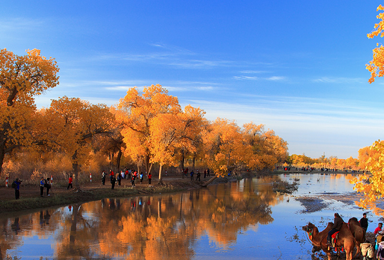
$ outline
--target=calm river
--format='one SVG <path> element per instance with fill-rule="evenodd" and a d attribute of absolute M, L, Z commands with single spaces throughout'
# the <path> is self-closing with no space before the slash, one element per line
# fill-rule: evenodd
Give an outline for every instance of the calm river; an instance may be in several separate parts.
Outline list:
<path fill-rule="evenodd" d="M 112 259 L 312 259 L 312 247 L 301 227 L 310 221 L 315 224 L 322 230 L 328 221 L 333 221 L 333 213 L 338 212 L 346 222 L 351 217 L 361 218 L 364 210 L 359 208 L 353 203 L 323 198 L 323 194 L 349 194 L 354 191 L 346 175 L 341 174 L 322 175 L 317 174 L 293 174 L 255 179 L 246 179 L 236 182 L 210 186 L 206 189 L 187 192 L 147 197 L 104 199 L 104 200 L 53 209 L 46 209 L 32 213 L 16 215 L 11 218 L 0 217 L 0 256 L 4 259 L 10 258 L 25 259 L 89 259 L 93 258 Z M 296 179 L 299 183 L 299 189 L 290 196 L 273 192 L 271 184 L 276 179 L 286 180 L 291 183 Z M 308 210 L 297 198 L 304 195 L 319 198 L 326 206 L 317 210 Z M 368 231 L 373 231 L 380 217 L 368 212 L 369 224 Z"/>

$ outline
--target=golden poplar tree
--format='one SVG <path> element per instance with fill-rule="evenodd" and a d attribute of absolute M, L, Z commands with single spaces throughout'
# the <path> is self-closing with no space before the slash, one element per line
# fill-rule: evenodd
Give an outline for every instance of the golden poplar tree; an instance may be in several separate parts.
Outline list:
<path fill-rule="evenodd" d="M 165 114 L 173 116 L 182 112 L 177 97 L 169 95 L 166 89 L 159 85 L 152 85 L 148 87 L 144 87 L 142 95 L 140 94 L 137 88 L 130 88 L 127 92 L 126 96 L 120 100 L 118 107 L 123 113 L 119 114 L 119 118 L 117 119 L 123 121 L 123 128 L 121 132 L 126 146 L 125 154 L 130 157 L 139 164 L 143 163 L 148 173 L 151 171 L 152 165 L 153 150 L 151 149 L 152 145 L 151 126 L 156 118 Z"/>
<path fill-rule="evenodd" d="M 359 205 L 365 208 L 368 207 L 373 206 L 373 202 L 384 195 L 384 191 L 382 188 L 384 183 L 383 179 L 384 173 L 384 142 L 379 140 L 369 147 L 369 149 L 365 148 L 359 150 L 359 158 L 361 161 L 361 166 L 365 167 L 366 170 L 370 171 L 371 175 L 365 174 L 352 180 L 352 183 L 356 183 L 355 188 L 358 192 L 363 192 L 365 196 L 364 197 Z M 384 74 L 384 46 L 377 44 L 377 48 L 373 49 L 373 59 L 365 66 L 371 72 L 371 76 L 369 80 L 370 83 L 374 82 L 376 77 L 382 77 Z M 384 13 L 382 12 L 376 17 L 381 21 L 374 26 L 375 30 L 367 35 L 369 39 L 377 36 L 384 37 Z M 384 7 L 380 4 L 376 11 L 383 11 Z"/>
<path fill-rule="evenodd" d="M 282 163 L 286 160 L 288 155 L 287 150 L 287 142 L 275 134 L 273 130 L 264 131 L 264 127 L 262 124 L 256 125 L 252 123 L 247 123 L 249 124 L 244 124 L 243 128 L 244 128 L 243 132 L 246 143 L 252 147 L 252 153 L 249 153 L 248 156 L 247 164 L 249 168 L 254 169 L 261 170 L 266 169 L 273 170 L 274 166 L 278 163 Z"/>
<path fill-rule="evenodd" d="M 384 46 L 378 43 L 377 42 L 377 46 L 373 51 L 373 59 L 366 66 L 367 70 L 371 71 L 371 76 L 369 80 L 370 83 L 374 82 L 376 77 L 382 77 L 384 74 Z M 372 38 L 376 36 L 384 37 L 384 13 L 382 12 L 377 15 L 377 17 L 380 21 L 379 23 L 375 24 L 374 29 L 375 27 L 375 30 L 367 35 L 368 38 Z M 380 4 L 376 11 L 383 11 L 384 7 Z"/>
<path fill-rule="evenodd" d="M 152 145 L 150 147 L 152 155 L 151 162 L 160 164 L 159 175 L 159 182 L 162 183 L 162 167 L 167 164 L 173 166 L 177 166 L 178 162 L 175 156 L 177 149 L 182 147 L 192 152 L 196 151 L 194 144 L 195 137 L 200 134 L 204 121 L 203 117 L 204 113 L 200 108 L 194 108 L 188 104 L 183 111 L 177 114 L 160 114 L 152 120 L 150 125 L 151 141 Z"/>
<path fill-rule="evenodd" d="M 34 114 L 36 109 L 35 105 L 34 96 L 42 94 L 46 89 L 55 87 L 58 83 L 59 78 L 57 74 L 59 70 L 55 61 L 52 57 L 48 59 L 40 55 L 40 51 L 36 49 L 26 51 L 28 55 L 19 56 L 3 48 L 0 52 L 0 175 L 5 155 L 20 147 L 30 145 L 33 141 L 33 135 L 32 130 Z"/>
<path fill-rule="evenodd" d="M 351 181 L 355 185 L 354 189 L 365 194 L 364 198 L 359 205 L 365 208 L 368 207 L 373 206 L 373 202 L 380 198 L 384 196 L 383 184 L 384 168 L 384 141 L 377 140 L 379 141 L 374 142 L 372 146 L 369 147 L 370 151 L 369 153 L 370 155 L 369 159 L 364 163 L 366 170 L 370 171 L 371 174 L 360 175 Z"/>
<path fill-rule="evenodd" d="M 91 147 L 90 144 L 93 136 L 97 134 L 110 134 L 110 127 L 113 120 L 113 116 L 106 105 L 101 104 L 93 105 L 78 98 L 72 98 L 64 97 L 57 100 L 52 100 L 51 106 L 42 112 L 44 121 L 41 122 L 42 136 L 42 140 L 48 147 L 52 147 L 58 151 L 65 152 L 71 159 L 74 175 L 75 173 L 75 185 L 78 186 L 78 180 L 79 166 L 83 165 L 87 162 Z"/>
<path fill-rule="evenodd" d="M 245 144 L 240 127 L 235 124 L 235 122 L 231 122 L 226 119 L 217 118 L 216 120 L 209 125 L 202 135 L 205 152 L 205 160 L 209 168 L 212 169 L 217 176 L 226 176 L 229 172 L 234 170 L 240 166 L 245 165 L 247 156 L 245 155 L 252 153 L 251 147 Z"/>

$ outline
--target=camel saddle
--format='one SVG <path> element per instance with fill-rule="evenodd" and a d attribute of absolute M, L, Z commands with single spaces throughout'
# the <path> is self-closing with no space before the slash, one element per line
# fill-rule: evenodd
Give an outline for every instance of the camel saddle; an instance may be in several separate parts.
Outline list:
<path fill-rule="evenodd" d="M 339 231 L 335 232 L 333 235 L 332 233 L 331 239 L 332 247 L 336 247 L 337 240 L 339 239 L 339 232 L 341 231 Z"/>

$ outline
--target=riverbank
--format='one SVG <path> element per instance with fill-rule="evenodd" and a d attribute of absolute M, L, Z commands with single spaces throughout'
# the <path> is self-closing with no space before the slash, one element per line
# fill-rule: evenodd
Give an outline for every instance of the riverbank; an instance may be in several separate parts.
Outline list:
<path fill-rule="evenodd" d="M 153 179 L 152 184 L 138 182 L 134 188 L 129 180 L 123 180 L 120 186 L 116 185 L 112 191 L 110 181 L 103 185 L 98 182 L 82 183 L 79 190 L 75 188 L 67 190 L 66 186 L 58 184 L 53 184 L 48 197 L 45 188 L 43 197 L 40 196 L 40 188 L 36 185 L 21 185 L 20 190 L 20 197 L 17 201 L 15 198 L 15 192 L 13 188 L 0 187 L 0 194 L 1 199 L 0 204 L 0 215 L 11 212 L 66 205 L 80 203 L 97 200 L 105 198 L 118 197 L 130 197 L 144 195 L 150 195 L 174 192 L 182 191 L 201 188 L 202 182 L 192 181 L 187 178 L 171 178 L 163 178 L 164 185 L 158 185 L 158 180 Z"/>

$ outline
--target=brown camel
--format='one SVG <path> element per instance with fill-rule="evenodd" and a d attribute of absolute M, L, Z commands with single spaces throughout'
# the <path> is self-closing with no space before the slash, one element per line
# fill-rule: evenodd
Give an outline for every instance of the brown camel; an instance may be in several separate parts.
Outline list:
<path fill-rule="evenodd" d="M 328 232 L 332 229 L 333 223 L 329 222 L 327 226 L 323 231 L 319 232 L 318 228 L 314 224 L 310 223 L 302 228 L 308 234 L 309 238 L 314 246 L 319 247 L 327 254 L 329 260 L 331 260 L 331 251 L 327 245 L 327 238 Z M 336 243 L 336 247 L 337 251 L 343 247 L 345 251 L 346 255 L 346 260 L 352 260 L 352 253 L 355 246 L 355 240 L 353 236 L 346 223 L 344 223 L 339 233 L 337 242 Z"/>
<path fill-rule="evenodd" d="M 350 219 L 349 218 L 348 224 L 351 231 L 356 240 L 356 247 L 358 248 L 358 252 L 360 248 L 360 244 L 365 242 L 365 231 L 361 226 L 357 219 L 354 217 Z"/>

